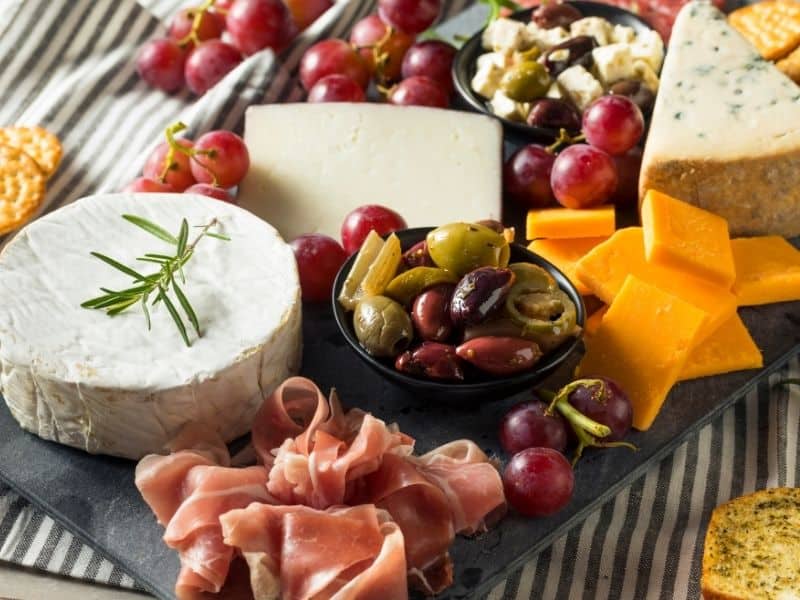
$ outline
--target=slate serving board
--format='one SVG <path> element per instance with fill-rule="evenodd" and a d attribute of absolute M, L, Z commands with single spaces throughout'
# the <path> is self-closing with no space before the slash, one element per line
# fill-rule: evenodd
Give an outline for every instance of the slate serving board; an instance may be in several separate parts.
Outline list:
<path fill-rule="evenodd" d="M 455 565 L 455 585 L 437 598 L 451 600 L 479 597 L 594 511 L 607 500 L 646 471 L 650 465 L 671 453 L 687 438 L 800 351 L 800 301 L 739 310 L 764 356 L 765 368 L 682 383 L 674 389 L 650 431 L 632 434 L 629 439 L 640 448 L 635 454 L 625 449 L 587 452 L 576 471 L 575 495 L 565 511 L 546 519 L 526 519 L 509 515 L 497 528 L 474 540 L 459 538 L 451 549 Z M 179 566 L 178 557 L 161 542 L 162 532 L 133 484 L 134 462 L 89 454 L 42 440 L 19 429 L 4 403 L 0 403 L 0 478 L 137 579 L 158 598 L 171 600 Z M 500 419 L 509 406 L 528 397 L 528 392 L 486 404 L 461 406 L 434 398 L 419 398 L 383 380 L 353 354 L 337 331 L 329 307 L 306 307 L 304 317 L 304 374 L 316 381 L 323 391 L 335 385 L 346 406 L 361 406 L 389 422 L 397 421 L 402 430 L 416 437 L 420 453 L 461 436 L 475 440 L 490 454 L 500 454 L 495 432 Z M 469 10 L 439 29 L 447 35 L 471 33 L 481 26 L 484 7 Z M 567 381 L 578 360 L 575 355 L 547 383 L 553 389 Z M 511 211 L 512 220 L 521 226 L 523 214 Z"/>

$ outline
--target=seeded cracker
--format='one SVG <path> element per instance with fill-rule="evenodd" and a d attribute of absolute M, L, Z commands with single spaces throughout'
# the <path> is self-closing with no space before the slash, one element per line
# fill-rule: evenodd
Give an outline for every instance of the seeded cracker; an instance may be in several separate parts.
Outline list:
<path fill-rule="evenodd" d="M 733 11 L 729 16 L 729 23 L 757 48 L 762 57 L 768 60 L 775 60 L 785 57 L 800 45 L 800 3 L 793 0 L 772 0 L 749 5 Z"/>
<path fill-rule="evenodd" d="M 38 127 L 5 127 L 0 129 L 0 146 L 11 146 L 21 149 L 34 159 L 47 179 L 54 174 L 60 162 L 62 154 L 62 147 L 58 138 L 44 128 Z"/>
<path fill-rule="evenodd" d="M 33 216 L 44 200 L 46 179 L 35 160 L 22 150 L 9 146 L 0 146 L 0 234 L 4 234 L 15 230 Z"/>

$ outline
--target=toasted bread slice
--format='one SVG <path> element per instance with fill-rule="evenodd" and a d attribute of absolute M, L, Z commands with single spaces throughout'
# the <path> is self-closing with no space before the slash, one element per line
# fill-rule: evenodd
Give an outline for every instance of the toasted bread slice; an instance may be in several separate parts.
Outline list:
<path fill-rule="evenodd" d="M 704 600 L 800 600 L 800 488 L 775 488 L 760 491 L 735 499 L 716 508 L 712 514 L 705 540 L 701 585 Z"/>

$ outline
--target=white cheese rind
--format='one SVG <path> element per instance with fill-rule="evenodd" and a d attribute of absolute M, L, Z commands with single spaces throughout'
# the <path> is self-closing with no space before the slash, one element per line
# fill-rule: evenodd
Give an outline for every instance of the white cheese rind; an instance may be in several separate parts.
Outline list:
<path fill-rule="evenodd" d="M 227 441 L 246 433 L 263 398 L 299 367 L 301 343 L 301 308 L 298 278 L 292 252 L 272 227 L 235 206 L 201 196 L 117 194 L 87 198 L 45 216 L 22 230 L 0 255 L 0 389 L 13 415 L 24 428 L 42 437 L 85 450 L 136 459 L 145 454 L 160 451 L 184 424 L 191 422 L 214 427 Z M 81 308 L 80 303 L 98 294 L 98 286 L 118 288 L 130 285 L 130 279 L 88 254 L 91 249 L 109 255 L 128 265 L 136 265 L 136 257 L 146 252 L 169 252 L 170 246 L 122 220 L 120 214 L 137 214 L 176 232 L 184 216 L 191 225 L 201 225 L 216 217 L 231 242 L 203 238 L 185 269 L 187 281 L 183 287 L 198 315 L 203 335 L 186 348 L 164 306 L 151 309 L 152 330 L 148 331 L 138 305 L 111 319 L 101 311 Z M 139 272 L 155 270 L 138 263 Z"/>
<path fill-rule="evenodd" d="M 246 112 L 245 139 L 250 152 L 251 167 L 240 189 L 239 204 L 274 225 L 287 240 L 304 233 L 319 232 L 338 238 L 343 219 L 349 211 L 366 204 L 381 204 L 394 209 L 404 217 L 410 227 L 431 226 L 454 221 L 473 221 L 501 217 L 502 127 L 498 121 L 488 116 L 424 107 L 402 107 L 374 104 L 303 103 L 252 106 Z"/>
<path fill-rule="evenodd" d="M 683 8 L 676 19 L 661 75 L 660 84 L 644 154 L 640 179 L 640 197 L 649 189 L 656 189 L 721 215 L 727 219 L 732 235 L 780 234 L 788 237 L 800 234 L 800 88 L 768 62 L 736 31 L 728 25 L 724 15 L 707 2 L 691 2 Z"/>

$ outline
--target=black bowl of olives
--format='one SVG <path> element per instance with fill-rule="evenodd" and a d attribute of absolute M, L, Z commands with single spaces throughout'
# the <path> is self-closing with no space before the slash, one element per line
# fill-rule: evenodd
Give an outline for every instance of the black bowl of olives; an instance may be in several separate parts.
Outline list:
<path fill-rule="evenodd" d="M 366 240 L 360 252 L 346 260 L 334 283 L 332 298 L 334 316 L 340 332 L 358 356 L 387 379 L 428 398 L 487 401 L 498 400 L 536 384 L 554 372 L 579 345 L 586 312 L 580 294 L 564 274 L 547 261 L 518 244 L 510 243 L 500 227 L 468 223 L 453 223 L 437 228 L 416 228 L 399 231 L 383 239 L 376 235 Z"/>
<path fill-rule="evenodd" d="M 507 134 L 520 142 L 536 141 L 542 143 L 549 143 L 559 138 L 561 128 L 574 135 L 580 132 L 582 115 L 579 109 L 561 94 L 554 95 L 545 90 L 550 86 L 559 89 L 555 83 L 557 76 L 572 65 L 581 65 L 589 71 L 593 68 L 592 51 L 599 44 L 591 35 L 578 35 L 565 40 L 546 51 L 531 57 L 522 65 L 519 73 L 505 73 L 506 85 L 515 86 L 514 91 L 521 94 L 516 104 L 527 108 L 527 114 L 510 116 L 499 114 L 492 108 L 491 99 L 483 96 L 474 89 L 473 80 L 478 72 L 480 59 L 492 53 L 483 48 L 484 27 L 467 40 L 455 55 L 452 68 L 452 77 L 462 105 L 500 120 Z M 569 1 L 544 3 L 537 8 L 525 9 L 509 15 L 508 19 L 525 23 L 533 22 L 543 28 L 562 27 L 569 29 L 571 22 L 584 17 L 596 17 L 606 20 L 610 25 L 631 28 L 637 36 L 653 28 L 635 14 L 619 7 L 589 1 L 573 0 Z M 656 94 L 638 80 L 625 79 L 614 84 L 604 93 L 617 93 L 627 96 L 639 106 L 646 118 L 652 110 Z M 528 93 L 532 99 L 521 100 Z"/>

